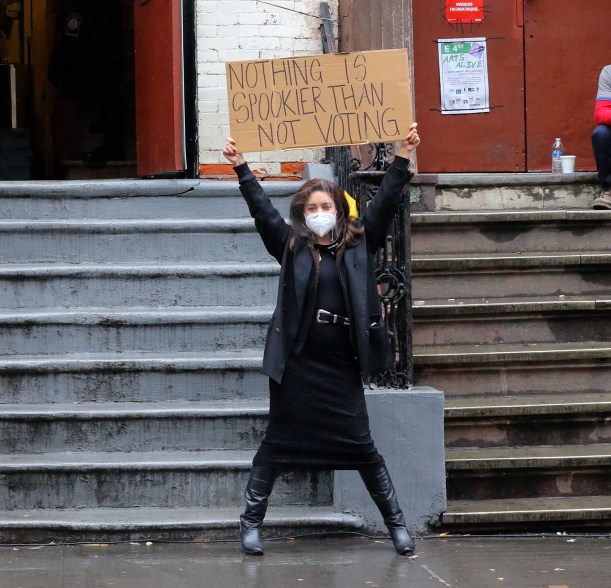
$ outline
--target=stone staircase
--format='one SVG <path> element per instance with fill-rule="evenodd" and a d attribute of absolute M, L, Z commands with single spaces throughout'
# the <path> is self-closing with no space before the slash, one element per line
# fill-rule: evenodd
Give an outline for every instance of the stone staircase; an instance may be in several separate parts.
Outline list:
<path fill-rule="evenodd" d="M 417 385 L 428 385 L 445 392 L 445 431 L 448 508 L 442 519 L 443 528 L 450 531 L 557 530 L 584 528 L 608 528 L 611 517 L 611 327 L 611 212 L 562 209 L 534 209 L 493 212 L 467 210 L 412 214 L 415 377 Z"/>
<path fill-rule="evenodd" d="M 250 462 L 263 433 L 267 416 L 267 381 L 259 374 L 264 336 L 275 298 L 278 265 L 266 255 L 233 182 L 123 180 L 119 181 L 0 182 L 0 299 L 0 543 L 155 538 L 208 540 L 235 537 Z M 549 180 L 542 187 L 520 188 L 520 198 L 500 193 L 506 209 L 540 202 L 540 209 L 479 212 L 467 209 L 467 202 L 489 203 L 490 177 L 480 194 L 472 187 L 465 195 L 464 178 L 445 178 L 446 190 L 437 206 L 442 212 L 412 214 L 416 385 L 445 391 L 448 508 L 442 523 L 447 530 L 560 529 L 607 526 L 611 515 L 611 295 L 610 212 L 570 209 L 568 196 L 582 194 L 577 184 L 568 183 L 561 211 Z M 282 475 L 274 491 L 265 530 L 271 535 L 362 528 L 363 520 L 334 508 L 334 476 L 331 472 Z M 265 188 L 285 215 L 294 183 L 268 182 Z"/>
<path fill-rule="evenodd" d="M 0 183 L 0 301 L 0 543 L 148 538 L 193 539 L 235 538 L 250 463 L 264 431 L 267 415 L 267 380 L 259 374 L 265 332 L 275 298 L 278 265 L 265 254 L 234 183 L 157 180 Z M 266 530 L 272 535 L 361 528 L 362 519 L 333 509 L 333 472 L 283 474 L 273 492 Z M 274 181 L 267 189 L 280 209 L 288 211 L 287 195 L 295 185 Z"/>

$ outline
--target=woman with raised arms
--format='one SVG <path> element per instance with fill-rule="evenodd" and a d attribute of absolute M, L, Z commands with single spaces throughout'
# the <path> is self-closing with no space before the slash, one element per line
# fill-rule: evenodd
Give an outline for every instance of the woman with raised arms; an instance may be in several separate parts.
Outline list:
<path fill-rule="evenodd" d="M 384 178 L 376 197 L 369 203 L 360 220 L 350 219 L 348 203 L 340 186 L 324 180 L 311 180 L 302 185 L 291 200 L 289 224 L 271 203 L 232 138 L 228 138 L 223 154 L 234 166 L 242 192 L 266 249 L 281 265 L 277 304 L 268 328 L 262 372 L 269 377 L 270 401 L 269 423 L 263 440 L 255 456 L 246 489 L 246 508 L 240 519 L 240 538 L 246 554 L 259 555 L 264 551 L 260 530 L 278 470 L 357 469 L 381 513 L 397 552 L 402 555 L 414 552 L 415 543 L 408 530 L 387 468 L 371 437 L 362 381 L 393 366 L 393 359 L 376 286 L 374 255 L 383 244 L 403 190 L 413 176 L 408 168 L 410 158 L 420 142 L 416 122 L 410 128 Z"/>

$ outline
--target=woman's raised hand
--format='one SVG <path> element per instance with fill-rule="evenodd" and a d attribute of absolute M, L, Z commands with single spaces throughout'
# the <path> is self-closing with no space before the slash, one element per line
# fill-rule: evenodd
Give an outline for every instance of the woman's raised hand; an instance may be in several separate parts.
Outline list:
<path fill-rule="evenodd" d="M 409 159 L 410 155 L 415 151 L 420 142 L 420 138 L 417 129 L 418 123 L 414 122 L 410 127 L 408 134 L 405 140 L 402 141 L 399 150 L 397 154 L 401 156 Z"/>
<path fill-rule="evenodd" d="M 231 137 L 227 137 L 226 145 L 223 150 L 223 154 L 226 158 L 234 167 L 246 163 L 242 153 L 238 152 L 236 146 L 236 142 Z"/>

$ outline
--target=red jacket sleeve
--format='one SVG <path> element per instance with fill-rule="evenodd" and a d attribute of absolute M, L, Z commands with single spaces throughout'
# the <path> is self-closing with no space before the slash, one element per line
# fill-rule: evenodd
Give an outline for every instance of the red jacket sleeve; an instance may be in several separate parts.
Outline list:
<path fill-rule="evenodd" d="M 595 120 L 596 124 L 601 125 L 599 124 L 611 126 L 611 101 L 603 100 L 597 100 L 595 104 Z"/>

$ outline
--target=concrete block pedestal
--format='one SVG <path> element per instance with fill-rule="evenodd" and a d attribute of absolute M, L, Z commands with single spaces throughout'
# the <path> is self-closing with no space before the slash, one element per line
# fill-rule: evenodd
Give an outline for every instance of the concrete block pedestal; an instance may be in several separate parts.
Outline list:
<path fill-rule="evenodd" d="M 431 387 L 414 387 L 409 389 L 377 388 L 366 392 L 371 432 L 376 446 L 385 459 L 410 531 L 417 535 L 427 534 L 437 524 L 446 507 L 444 431 L 444 405 L 442 392 Z M 370 497 L 357 471 L 336 471 L 334 482 L 334 507 L 339 512 L 357 514 L 363 518 L 368 533 L 387 533 L 377 508 Z"/>

